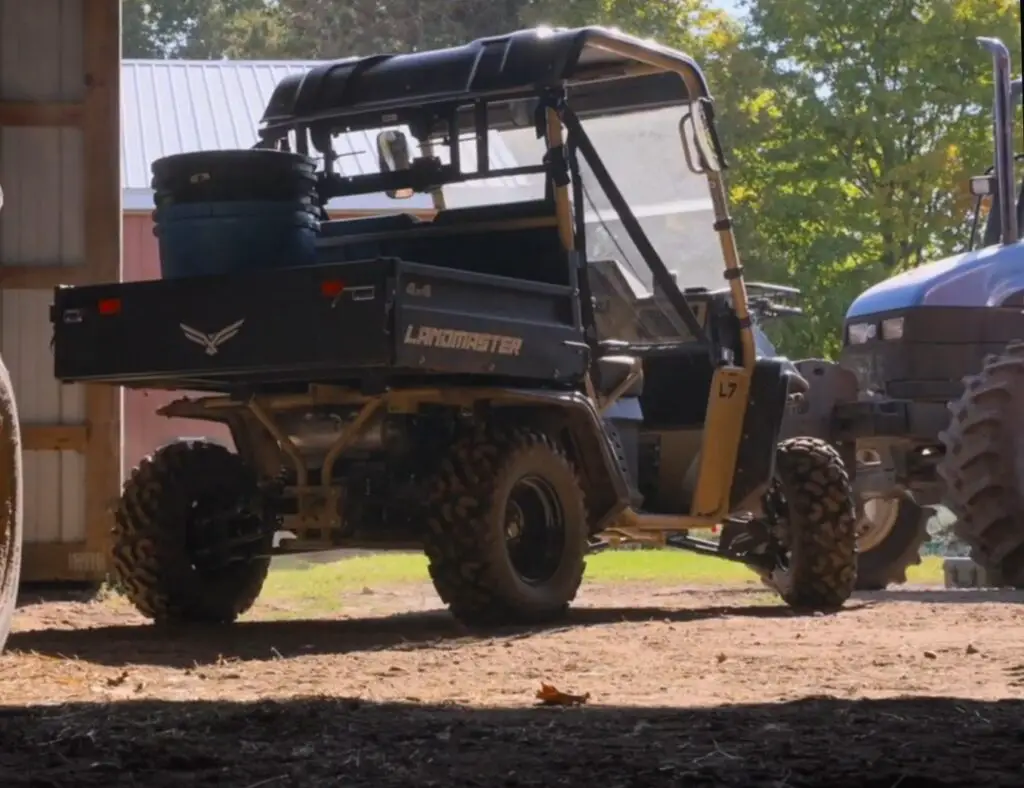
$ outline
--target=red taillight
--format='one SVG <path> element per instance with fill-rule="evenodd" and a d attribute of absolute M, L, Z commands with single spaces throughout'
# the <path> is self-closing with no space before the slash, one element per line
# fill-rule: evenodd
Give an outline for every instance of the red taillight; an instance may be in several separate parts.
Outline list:
<path fill-rule="evenodd" d="M 334 298 L 342 294 L 345 288 L 344 282 L 337 280 L 328 280 L 321 283 L 321 292 L 324 297 L 330 298 Z"/>
<path fill-rule="evenodd" d="M 101 299 L 98 303 L 97 308 L 100 315 L 107 316 L 119 314 L 121 311 L 121 299 L 117 298 L 110 298 L 106 299 Z"/>

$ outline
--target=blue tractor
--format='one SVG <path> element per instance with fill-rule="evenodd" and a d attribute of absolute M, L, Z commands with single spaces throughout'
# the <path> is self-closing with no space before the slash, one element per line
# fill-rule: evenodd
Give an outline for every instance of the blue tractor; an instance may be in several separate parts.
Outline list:
<path fill-rule="evenodd" d="M 788 431 L 800 434 L 827 434 L 855 472 L 860 514 L 860 588 L 882 588 L 905 579 L 906 567 L 917 562 L 934 506 L 945 505 L 957 516 L 955 534 L 971 547 L 973 559 L 1006 585 L 1024 586 L 1024 246 L 1019 233 L 1024 220 L 1024 182 L 1019 187 L 1015 167 L 1024 157 L 1013 155 L 1014 116 L 1022 94 L 1021 80 L 1011 81 L 1010 52 L 1001 41 L 985 37 L 978 42 L 993 55 L 995 78 L 994 128 L 995 162 L 985 174 L 970 180 L 976 208 L 966 251 L 950 258 L 925 264 L 874 285 L 852 303 L 845 318 L 844 345 L 838 364 L 812 360 L 798 364 L 813 390 Z"/>

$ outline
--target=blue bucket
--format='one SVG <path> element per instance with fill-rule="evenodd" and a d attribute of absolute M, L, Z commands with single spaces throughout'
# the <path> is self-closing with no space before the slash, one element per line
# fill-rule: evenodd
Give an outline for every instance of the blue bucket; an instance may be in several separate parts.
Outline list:
<path fill-rule="evenodd" d="M 311 265 L 317 263 L 315 242 L 320 225 L 308 204 L 300 201 L 277 202 L 228 202 L 171 204 L 154 212 L 154 235 L 158 238 L 162 278 L 174 278 L 235 273 L 275 268 Z"/>

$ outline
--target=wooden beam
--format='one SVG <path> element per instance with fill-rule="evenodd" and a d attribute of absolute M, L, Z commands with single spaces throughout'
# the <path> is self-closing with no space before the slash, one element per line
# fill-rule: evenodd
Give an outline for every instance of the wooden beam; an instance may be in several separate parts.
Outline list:
<path fill-rule="evenodd" d="M 51 289 L 61 285 L 73 285 L 84 284 L 86 280 L 84 266 L 80 266 L 45 264 L 47 265 L 0 265 L 0 288 L 9 290 L 26 289 Z"/>
<path fill-rule="evenodd" d="M 81 124 L 84 114 L 84 106 L 78 103 L 55 102 L 6 101 L 0 100 L 0 127 L 73 127 Z"/>
<path fill-rule="evenodd" d="M 84 452 L 87 448 L 89 428 L 87 424 L 22 424 L 21 425 L 22 444 L 25 451 L 71 451 Z"/>
<path fill-rule="evenodd" d="M 121 281 L 122 268 L 122 191 L 121 175 L 120 50 L 121 0 L 90 0 L 83 3 L 83 57 L 86 89 L 82 122 L 84 157 L 84 276 L 93 283 Z M 120 495 L 122 462 L 121 415 L 121 389 L 115 386 L 88 385 L 84 387 L 86 420 L 89 425 L 85 469 L 86 554 L 107 554 L 113 522 L 109 503 Z"/>

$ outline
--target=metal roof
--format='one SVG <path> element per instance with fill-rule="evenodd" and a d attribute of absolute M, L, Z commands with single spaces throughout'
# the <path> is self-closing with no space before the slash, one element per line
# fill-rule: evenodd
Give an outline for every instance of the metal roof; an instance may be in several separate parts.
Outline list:
<path fill-rule="evenodd" d="M 187 151 L 252 147 L 256 143 L 259 122 L 277 84 L 288 75 L 303 73 L 323 62 L 315 61 L 186 61 L 126 59 L 122 61 L 122 174 L 125 211 L 152 211 L 151 164 L 154 159 Z M 337 148 L 342 154 L 338 167 L 354 175 L 376 165 L 375 142 L 368 133 L 358 132 L 342 136 Z M 371 210 L 432 208 L 428 195 L 417 195 L 407 200 L 391 200 L 382 194 L 354 196 L 331 201 L 330 209 Z M 491 141 L 492 168 L 514 166 L 514 161 L 504 145 Z M 526 185 L 521 179 L 497 179 L 484 183 L 476 182 L 474 188 L 517 187 Z M 475 148 L 466 142 L 463 147 L 463 161 L 472 161 Z M 455 188 L 471 188 L 468 183 Z"/>

